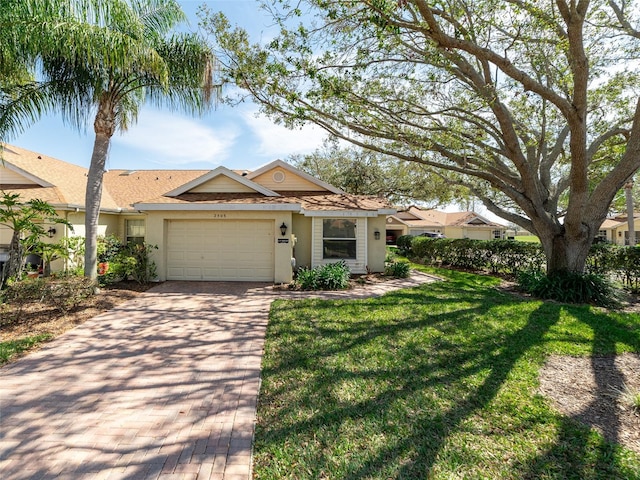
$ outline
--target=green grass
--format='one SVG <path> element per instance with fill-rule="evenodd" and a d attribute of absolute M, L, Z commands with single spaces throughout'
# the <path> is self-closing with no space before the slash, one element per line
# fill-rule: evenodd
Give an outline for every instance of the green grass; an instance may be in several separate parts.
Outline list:
<path fill-rule="evenodd" d="M 540 243 L 540 238 L 534 235 L 517 235 L 519 236 L 515 236 L 515 240 L 524 242 L 535 243 Z"/>
<path fill-rule="evenodd" d="M 0 342 L 0 366 L 6 363 L 10 360 L 12 356 L 17 355 L 34 347 L 41 343 L 48 341 L 53 337 L 51 334 L 42 334 L 34 336 L 28 337 L 13 341 Z"/>
<path fill-rule="evenodd" d="M 255 448 L 255 479 L 640 479 L 640 456 L 604 440 L 600 435 L 553 410 L 549 401 L 536 393 L 538 372 L 548 354 L 595 355 L 640 351 L 640 316 L 608 313 L 593 308 L 523 300 L 495 290 L 495 278 L 442 270 L 424 269 L 446 277 L 446 281 L 392 293 L 379 298 L 355 301 L 279 301 L 273 305 L 266 341 Z"/>

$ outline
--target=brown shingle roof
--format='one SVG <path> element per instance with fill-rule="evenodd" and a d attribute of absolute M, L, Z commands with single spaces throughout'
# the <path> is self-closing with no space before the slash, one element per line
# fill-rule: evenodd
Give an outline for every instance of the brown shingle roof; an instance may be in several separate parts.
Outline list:
<path fill-rule="evenodd" d="M 156 204 L 192 205 L 197 204 L 283 204 L 300 205 L 302 209 L 312 211 L 360 210 L 371 211 L 392 208 L 387 201 L 377 197 L 321 192 L 277 192 L 282 196 L 276 197 L 267 197 L 259 193 L 188 193 L 173 197 L 163 196 L 167 193 L 210 172 L 210 170 L 123 170 L 119 169 L 105 172 L 103 182 L 102 209 L 133 210 L 133 205 Z M 23 200 L 39 198 L 57 206 L 84 207 L 87 169 L 17 147 L 8 145 L 4 147 L 3 157 L 5 162 L 53 186 L 18 185 L 5 185 L 5 190 L 20 193 Z"/>
<path fill-rule="evenodd" d="M 504 228 L 504 225 L 489 221 L 475 213 L 466 211 L 460 212 L 447 212 L 431 209 L 423 210 L 413 206 L 406 212 L 400 212 L 395 216 L 401 219 L 408 225 L 412 227 L 420 227 L 427 228 L 434 227 L 441 228 L 445 226 L 487 227 Z M 484 223 L 479 224 L 468 223 L 477 218 L 481 218 Z"/>
<path fill-rule="evenodd" d="M 86 182 L 87 169 L 51 157 L 10 145 L 3 145 L 2 158 L 5 167 L 9 168 L 13 166 L 36 177 L 53 186 L 45 186 L 41 187 L 27 186 L 6 185 L 1 187 L 5 191 L 21 194 L 21 200 L 27 201 L 36 198 L 42 199 L 56 206 L 84 206 L 85 202 Z M 103 191 L 101 205 L 105 209 L 118 209 L 118 205 L 107 191 Z"/>
<path fill-rule="evenodd" d="M 336 211 L 357 210 L 374 211 L 391 208 L 389 204 L 385 199 L 369 196 L 360 196 L 345 194 L 320 194 L 316 192 L 282 192 L 280 197 L 267 197 L 258 193 L 187 193 L 174 197 L 160 196 L 137 204 L 137 208 L 144 209 L 145 204 L 167 205 L 212 204 L 236 204 L 240 205 L 255 204 L 285 204 L 300 205 L 302 209 L 312 211 Z"/>
<path fill-rule="evenodd" d="M 158 197 L 187 183 L 207 173 L 209 170 L 139 170 L 135 171 L 119 170 L 110 170 L 104 174 L 104 186 L 122 209 L 133 209 L 132 204 Z"/>

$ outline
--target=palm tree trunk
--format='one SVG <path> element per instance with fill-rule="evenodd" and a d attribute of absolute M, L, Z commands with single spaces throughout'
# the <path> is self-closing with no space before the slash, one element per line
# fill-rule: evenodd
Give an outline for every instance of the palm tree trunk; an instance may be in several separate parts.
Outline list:
<path fill-rule="evenodd" d="M 632 196 L 633 181 L 631 180 L 626 183 L 624 189 L 625 189 L 626 205 L 627 212 L 628 232 L 628 246 L 635 246 L 636 244 L 635 228 L 634 215 L 633 194 Z"/>
<path fill-rule="evenodd" d="M 115 130 L 115 116 L 114 109 L 108 100 L 100 102 L 94 125 L 96 135 L 88 174 L 85 201 L 86 208 L 85 219 L 85 255 L 84 276 L 93 279 L 97 279 L 97 247 L 98 225 L 104 172 L 111 138 Z"/>

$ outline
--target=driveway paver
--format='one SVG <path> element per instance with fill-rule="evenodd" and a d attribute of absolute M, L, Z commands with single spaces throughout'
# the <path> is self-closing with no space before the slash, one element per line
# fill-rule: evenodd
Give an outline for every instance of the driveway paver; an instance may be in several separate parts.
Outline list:
<path fill-rule="evenodd" d="M 309 294 L 274 290 L 270 285 L 258 283 L 196 282 L 166 282 L 61 336 L 40 350 L 0 369 L 0 479 L 7 480 L 34 478 L 91 479 L 195 479 L 248 480 L 251 476 L 251 456 L 262 354 L 270 304 L 275 298 L 298 298 Z M 359 298 L 383 293 L 391 289 L 413 286 L 434 279 L 419 275 L 407 280 L 377 285 L 370 289 L 323 295 L 332 298 Z"/>

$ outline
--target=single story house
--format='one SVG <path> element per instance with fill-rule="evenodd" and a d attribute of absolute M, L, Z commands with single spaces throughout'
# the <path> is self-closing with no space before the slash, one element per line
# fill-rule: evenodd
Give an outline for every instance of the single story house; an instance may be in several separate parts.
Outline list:
<path fill-rule="evenodd" d="M 159 280 L 252 281 L 287 283 L 292 280 L 294 266 L 313 267 L 341 260 L 346 261 L 353 274 L 384 270 L 385 248 L 384 232 L 387 216 L 396 212 L 385 200 L 377 197 L 350 195 L 295 168 L 279 159 L 254 171 L 233 171 L 221 166 L 211 170 L 112 170 L 105 172 L 99 222 L 99 235 L 116 235 L 123 241 L 143 241 L 159 248 L 153 252 Z M 24 201 L 39 198 L 53 205 L 60 216 L 73 225 L 73 231 L 60 224 L 49 228 L 52 242 L 59 241 L 63 236 L 84 236 L 85 194 L 87 169 L 14 146 L 4 145 L 0 167 L 0 190 L 19 194 Z M 0 226 L 0 248 L 8 246 L 12 231 Z M 61 269 L 65 266 L 59 261 L 52 269 Z"/>
<path fill-rule="evenodd" d="M 426 233 L 433 233 L 442 234 L 448 238 L 466 238 L 483 240 L 498 239 L 504 239 L 507 230 L 506 226 L 493 222 L 474 212 L 465 211 L 461 212 L 446 212 L 430 209 L 423 209 L 413 206 L 405 210 L 387 216 L 386 233 L 387 241 L 391 243 L 401 235 L 420 235 Z"/>
<path fill-rule="evenodd" d="M 624 215 L 614 217 L 605 219 L 600 228 L 597 237 L 600 240 L 619 245 L 629 245 L 629 240 L 628 217 Z M 634 216 L 634 225 L 636 229 L 640 229 L 640 214 L 636 213 Z M 636 244 L 640 244 L 640 230 L 635 231 Z"/>

